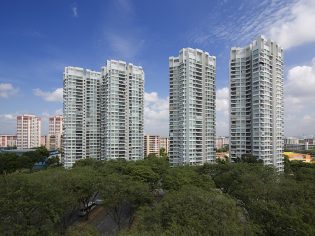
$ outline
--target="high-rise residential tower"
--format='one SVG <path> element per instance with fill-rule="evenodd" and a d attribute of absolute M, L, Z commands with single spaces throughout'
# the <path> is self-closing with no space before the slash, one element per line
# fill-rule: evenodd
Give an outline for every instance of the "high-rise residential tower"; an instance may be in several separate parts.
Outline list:
<path fill-rule="evenodd" d="M 59 115 L 58 115 L 49 118 L 49 129 L 46 144 L 47 149 L 50 150 L 60 149 L 61 147 L 61 141 L 63 133 L 63 116 Z"/>
<path fill-rule="evenodd" d="M 198 49 L 184 48 L 180 52 L 178 57 L 169 57 L 169 64 L 170 90 L 169 112 L 170 116 L 169 131 L 170 148 L 169 153 L 170 164 L 174 166 L 181 165 L 199 165 L 205 163 L 211 163 L 215 162 L 215 90 L 216 64 L 216 58 L 208 53 Z"/>
<path fill-rule="evenodd" d="M 17 116 L 17 148 L 20 149 L 26 149 L 40 147 L 41 145 L 41 118 L 34 115 L 19 115 L 21 116 Z"/>
<path fill-rule="evenodd" d="M 100 74 L 101 73 L 76 67 L 66 67 L 64 73 L 64 112 L 63 110 L 64 118 L 64 154 L 62 161 L 66 168 L 71 167 L 75 162 L 77 160 L 88 158 L 100 159 L 100 111 L 99 100 L 100 78 Z"/>
<path fill-rule="evenodd" d="M 143 127 L 144 85 L 144 72 L 142 67 L 127 63 L 123 61 L 108 60 L 106 66 L 102 68 L 102 72 L 101 93 L 100 97 L 101 103 L 101 154 L 102 158 L 109 159 L 125 158 L 127 160 L 138 160 L 144 158 Z"/>
<path fill-rule="evenodd" d="M 230 156 L 232 160 L 250 154 L 262 160 L 267 165 L 274 165 L 278 171 L 283 171 L 283 136 L 284 132 L 283 109 L 283 49 L 274 41 L 268 40 L 261 36 L 256 39 L 249 45 L 243 48 L 232 48 L 230 58 Z"/>

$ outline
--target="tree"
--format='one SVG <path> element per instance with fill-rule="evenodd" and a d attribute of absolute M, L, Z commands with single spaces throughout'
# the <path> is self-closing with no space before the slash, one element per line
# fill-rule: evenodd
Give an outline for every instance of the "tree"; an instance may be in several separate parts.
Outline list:
<path fill-rule="evenodd" d="M 255 156 L 251 154 L 244 154 L 240 157 L 242 158 L 238 158 L 234 161 L 237 162 L 253 163 L 263 163 L 263 160 L 259 159 Z"/>
<path fill-rule="evenodd" d="M 157 154 L 155 153 L 150 153 L 149 156 L 148 154 L 146 158 L 149 159 L 158 158 Z"/>
<path fill-rule="evenodd" d="M 180 190 L 183 186 L 188 185 L 192 185 L 200 187 L 206 189 L 210 189 L 214 187 L 214 183 L 211 178 L 210 176 L 198 173 L 196 168 L 195 167 L 185 166 L 181 166 L 183 167 L 169 168 L 167 173 L 165 175 L 162 180 L 162 185 L 165 190 Z"/>
<path fill-rule="evenodd" d="M 55 180 L 65 173 L 64 170 L 53 169 L 52 171 L 38 172 L 32 174 L 18 173 L 12 174 L 8 177 L 6 182 L 0 180 L 0 228 L 4 235 L 47 235 L 55 232 L 64 214 L 68 211 L 72 201 L 71 197 L 59 185 L 55 184 Z"/>
<path fill-rule="evenodd" d="M 126 222 L 129 227 L 134 219 L 134 213 L 139 207 L 152 202 L 152 195 L 149 189 L 149 186 L 139 181 L 134 180 L 128 176 L 124 175 L 113 174 L 108 176 L 101 181 L 100 189 L 100 193 L 103 199 L 103 206 L 107 209 L 109 214 L 116 224 L 119 231 Z"/>
<path fill-rule="evenodd" d="M 137 220 L 131 230 L 130 235 L 246 235 L 253 235 L 253 230 L 244 213 L 237 205 L 235 201 L 227 196 L 215 190 L 207 191 L 194 186 L 184 186 L 181 190 L 168 193 L 156 207 L 143 207 L 137 214 Z"/>
<path fill-rule="evenodd" d="M 160 148 L 159 153 L 159 157 L 161 158 L 165 158 L 166 159 L 167 158 L 167 154 L 165 148 L 161 147 L 163 148 Z"/>
<path fill-rule="evenodd" d="M 71 194 L 75 196 L 77 202 L 80 208 L 86 209 L 86 214 L 85 216 L 87 221 L 89 219 L 90 209 L 91 203 L 95 202 L 95 200 L 98 194 L 98 184 L 99 180 L 95 170 L 87 165 L 83 167 L 78 167 L 68 171 L 68 177 L 65 182 L 66 187 Z"/>

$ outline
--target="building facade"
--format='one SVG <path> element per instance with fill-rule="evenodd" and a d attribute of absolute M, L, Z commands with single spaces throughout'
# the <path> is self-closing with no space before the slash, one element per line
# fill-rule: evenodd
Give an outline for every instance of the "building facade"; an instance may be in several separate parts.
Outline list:
<path fill-rule="evenodd" d="M 100 76 L 101 73 L 77 67 L 66 67 L 64 73 L 64 106 L 63 110 L 64 118 L 64 139 L 63 144 L 64 154 L 62 158 L 62 162 L 66 168 L 70 167 L 78 160 L 88 158 L 100 159 L 100 108 L 99 104 Z M 60 130 L 60 128 L 57 124 L 51 129 L 55 131 Z"/>
<path fill-rule="evenodd" d="M 144 72 L 142 67 L 127 63 L 123 61 L 108 60 L 106 66 L 102 68 L 101 97 L 100 96 L 101 106 L 101 156 L 105 159 L 112 159 L 123 158 L 127 160 L 137 160 L 145 158 L 144 157 L 143 124 L 144 94 Z"/>
<path fill-rule="evenodd" d="M 16 147 L 17 145 L 17 136 L 15 135 L 0 135 L 0 148 L 9 148 Z"/>
<path fill-rule="evenodd" d="M 154 155 L 159 156 L 160 150 L 160 136 L 154 135 L 145 135 L 144 138 L 144 156 L 147 157 L 151 154 L 156 154 Z"/>
<path fill-rule="evenodd" d="M 160 143 L 160 149 L 163 148 L 164 148 L 167 155 L 169 152 L 169 138 L 164 137 L 160 137 L 159 141 Z"/>
<path fill-rule="evenodd" d="M 21 116 L 17 116 L 17 148 L 20 149 L 27 149 L 39 147 L 41 146 L 41 118 L 34 115 L 19 115 Z"/>
<path fill-rule="evenodd" d="M 215 88 L 216 66 L 216 58 L 208 53 L 198 49 L 184 48 L 180 52 L 178 57 L 169 57 L 169 64 L 170 91 L 169 110 L 169 135 L 170 143 L 169 158 L 171 166 L 184 165 L 200 165 L 204 163 L 211 163 L 215 162 Z"/>
<path fill-rule="evenodd" d="M 283 137 L 284 133 L 283 122 L 283 50 L 276 42 L 259 37 L 249 45 L 243 48 L 232 48 L 230 55 L 230 158 L 234 160 L 243 156 L 251 154 L 262 160 L 267 165 L 273 165 L 279 171 L 283 171 Z"/>
<path fill-rule="evenodd" d="M 229 138 L 227 137 L 220 136 L 222 137 L 217 137 L 216 140 L 216 149 L 221 149 L 229 145 Z"/>
<path fill-rule="evenodd" d="M 61 149 L 61 141 L 63 133 L 63 116 L 59 115 L 48 118 L 50 119 L 49 120 L 49 129 L 47 138 L 46 142 L 46 146 L 48 150 L 52 150 Z"/>

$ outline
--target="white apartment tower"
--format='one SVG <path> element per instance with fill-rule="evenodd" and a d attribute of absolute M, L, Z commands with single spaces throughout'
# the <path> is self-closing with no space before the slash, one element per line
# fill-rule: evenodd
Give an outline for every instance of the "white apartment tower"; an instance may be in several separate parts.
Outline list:
<path fill-rule="evenodd" d="M 169 129 L 170 150 L 169 151 L 170 164 L 173 166 L 182 165 L 200 165 L 206 163 L 215 163 L 215 83 L 216 71 L 216 58 L 208 53 L 198 49 L 184 48 L 180 52 L 178 57 L 169 57 L 169 64 L 170 90 L 169 112 L 170 116 Z"/>
<path fill-rule="evenodd" d="M 102 68 L 101 97 L 101 151 L 101 157 L 107 159 L 112 159 L 123 158 L 127 160 L 138 160 L 144 158 L 143 127 L 144 85 L 144 72 L 142 67 L 131 64 L 127 64 L 124 61 L 108 60 L 106 66 Z"/>
<path fill-rule="evenodd" d="M 279 171 L 283 171 L 283 137 L 284 133 L 283 108 L 283 49 L 274 41 L 268 40 L 261 36 L 256 39 L 249 45 L 243 48 L 232 48 L 230 55 L 230 156 L 232 160 L 247 154 L 251 154 L 262 160 L 267 165 L 273 165 Z"/>
<path fill-rule="evenodd" d="M 67 168 L 71 167 L 75 162 L 77 160 L 88 158 L 100 159 L 100 110 L 99 101 L 100 79 L 100 74 L 101 73 L 76 67 L 66 67 L 64 73 L 64 145 L 64 155 L 62 159 L 63 164 Z"/>
<path fill-rule="evenodd" d="M 41 118 L 34 115 L 19 115 L 21 116 L 17 116 L 17 148 L 20 149 L 26 149 L 40 147 L 41 145 Z"/>

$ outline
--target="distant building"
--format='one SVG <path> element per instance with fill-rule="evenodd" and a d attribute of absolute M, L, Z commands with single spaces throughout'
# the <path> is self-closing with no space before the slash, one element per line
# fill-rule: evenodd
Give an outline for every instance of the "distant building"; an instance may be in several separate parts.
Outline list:
<path fill-rule="evenodd" d="M 17 145 L 17 136 L 15 135 L 0 135 L 0 148 L 9 148 L 16 147 Z"/>
<path fill-rule="evenodd" d="M 315 162 L 311 156 L 312 155 L 306 154 L 297 153 L 291 152 L 284 152 L 283 154 L 287 156 L 290 161 L 300 161 L 308 163 Z"/>
<path fill-rule="evenodd" d="M 300 139 L 299 138 L 289 137 L 287 138 L 285 138 L 284 141 L 284 145 L 289 145 L 294 144 L 292 145 L 299 144 Z"/>
<path fill-rule="evenodd" d="M 62 138 L 63 132 L 63 116 L 59 115 L 58 116 L 54 116 L 49 118 L 49 130 L 47 138 L 46 146 L 48 150 L 53 150 L 60 149 L 61 147 Z"/>
<path fill-rule="evenodd" d="M 164 148 L 166 153 L 168 154 L 169 152 L 169 138 L 164 137 L 160 137 L 159 139 L 160 143 L 160 149 L 163 148 Z"/>
<path fill-rule="evenodd" d="M 47 136 L 45 135 L 43 136 L 41 136 L 41 141 L 40 145 L 42 146 L 46 146 L 47 140 Z"/>
<path fill-rule="evenodd" d="M 19 115 L 21 116 L 17 116 L 17 148 L 20 149 L 26 149 L 35 148 L 41 146 L 41 118 L 34 115 Z"/>
<path fill-rule="evenodd" d="M 169 156 L 171 166 L 186 165 L 201 165 L 205 163 L 214 163 L 216 158 L 215 153 L 215 90 L 216 64 L 216 58 L 199 49 L 184 48 L 179 52 L 179 56 L 169 58 L 169 79 L 170 83 L 169 116 L 169 137 L 170 141 Z"/>
<path fill-rule="evenodd" d="M 284 60 L 282 47 L 274 41 L 265 39 L 264 37 L 259 37 L 247 46 L 243 48 L 233 47 L 230 53 L 230 153 L 230 157 L 232 161 L 245 155 L 250 154 L 255 156 L 263 161 L 265 165 L 273 165 L 279 171 L 283 171 L 284 124 L 283 105 L 283 85 L 284 81 L 283 66 Z"/>
<path fill-rule="evenodd" d="M 220 136 L 222 137 L 217 137 L 216 140 L 216 149 L 220 149 L 229 145 L 229 138 L 227 137 Z"/>
<path fill-rule="evenodd" d="M 313 138 L 293 138 L 289 137 L 291 138 L 285 138 L 284 143 L 284 149 L 292 151 L 303 151 L 313 149 L 315 149 L 315 139 Z"/>
<path fill-rule="evenodd" d="M 160 137 L 156 135 L 145 135 L 144 138 L 144 156 L 146 157 L 150 155 L 151 154 L 156 154 L 154 155 L 159 156 L 160 146 Z"/>

